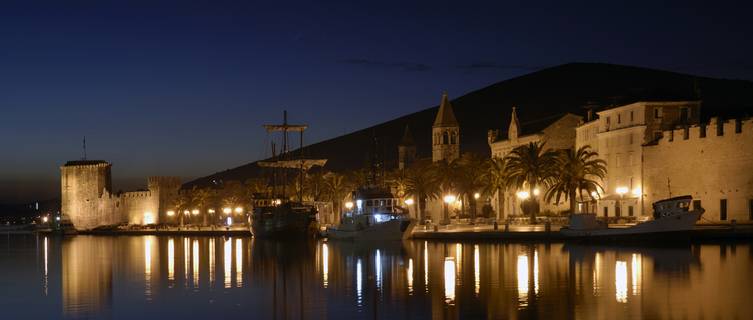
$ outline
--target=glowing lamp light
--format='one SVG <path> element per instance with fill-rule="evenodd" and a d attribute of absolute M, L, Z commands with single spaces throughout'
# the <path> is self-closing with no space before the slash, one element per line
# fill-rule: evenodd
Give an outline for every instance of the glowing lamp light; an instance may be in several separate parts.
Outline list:
<path fill-rule="evenodd" d="M 48 221 L 48 217 L 47 216 L 43 216 L 45 217 L 42 217 L 42 221 L 45 223 L 49 222 Z"/>
<path fill-rule="evenodd" d="M 353 202 L 348 201 L 348 202 L 345 203 L 345 207 L 349 210 L 353 208 Z"/>
<path fill-rule="evenodd" d="M 623 186 L 621 187 L 617 187 L 615 192 L 622 196 L 628 192 L 628 188 Z"/>
<path fill-rule="evenodd" d="M 222 210 L 225 215 L 226 213 L 226 215 L 231 213 L 232 211 L 232 209 L 228 207 L 224 207 L 226 208 L 222 208 L 224 209 Z"/>
<path fill-rule="evenodd" d="M 641 196 L 642 191 L 641 188 L 635 188 L 632 190 L 632 194 L 637 197 Z"/>
<path fill-rule="evenodd" d="M 144 212 L 143 217 L 143 223 L 146 225 L 155 223 L 154 215 L 150 212 L 146 211 L 148 212 Z"/>
<path fill-rule="evenodd" d="M 476 192 L 477 193 L 474 193 L 473 197 L 475 198 L 473 199 L 477 199 L 476 200 L 480 198 L 480 193 Z"/>
<path fill-rule="evenodd" d="M 598 199 L 599 197 L 599 195 L 596 191 L 592 191 L 591 193 L 591 197 L 594 199 Z"/>
<path fill-rule="evenodd" d="M 189 215 L 190 213 L 190 211 L 188 210 L 184 210 L 183 214 L 184 212 L 184 215 Z"/>
<path fill-rule="evenodd" d="M 409 199 L 404 200 L 404 203 L 409 206 L 414 204 L 414 200 L 411 198 L 407 198 Z"/>
<path fill-rule="evenodd" d="M 171 216 L 171 217 L 175 215 L 175 211 L 171 210 L 170 210 L 166 212 L 167 216 Z"/>
<path fill-rule="evenodd" d="M 453 195 L 445 195 L 443 199 L 445 203 L 450 204 L 456 201 L 456 197 Z"/>
<path fill-rule="evenodd" d="M 56 221 L 60 221 L 61 220 L 60 216 L 58 216 L 54 219 L 56 219 Z"/>
<path fill-rule="evenodd" d="M 524 200 L 528 199 L 530 196 L 529 192 L 527 191 L 518 191 L 516 194 L 516 195 L 519 199 Z"/>
<path fill-rule="evenodd" d="M 210 214 L 214 214 L 215 212 L 215 210 L 213 209 L 208 209 L 208 213 Z"/>
<path fill-rule="evenodd" d="M 235 213 L 239 214 L 243 212 L 243 208 L 241 207 L 236 207 L 235 209 Z"/>
<path fill-rule="evenodd" d="M 362 208 L 363 201 L 359 199 L 357 200 L 356 201 L 356 205 L 359 210 Z"/>
<path fill-rule="evenodd" d="M 533 195 L 536 196 L 538 196 L 540 193 L 539 189 L 537 188 L 536 187 L 533 191 Z"/>
<path fill-rule="evenodd" d="M 282 202 L 281 199 L 277 199 L 276 201 L 275 199 L 275 204 L 277 205 L 281 205 Z"/>
<path fill-rule="evenodd" d="M 194 215 L 198 215 L 200 211 L 198 209 L 194 209 L 190 212 Z"/>
<path fill-rule="evenodd" d="M 227 216 L 226 221 L 227 226 L 231 226 L 233 221 L 232 218 L 233 217 L 228 217 Z"/>

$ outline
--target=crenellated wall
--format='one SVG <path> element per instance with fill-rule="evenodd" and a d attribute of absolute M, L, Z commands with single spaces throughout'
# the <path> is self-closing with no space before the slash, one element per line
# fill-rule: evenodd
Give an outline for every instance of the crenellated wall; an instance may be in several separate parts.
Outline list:
<path fill-rule="evenodd" d="M 701 222 L 738 220 L 743 221 L 753 219 L 753 132 L 753 119 L 723 121 L 717 118 L 712 118 L 709 124 L 692 126 L 663 132 L 662 137 L 655 144 L 644 146 L 644 180 L 643 192 L 646 202 L 646 209 L 650 208 L 650 203 L 670 196 L 691 195 L 706 211 Z M 727 216 L 723 217 L 722 200 L 726 200 Z"/>
<path fill-rule="evenodd" d="M 122 224 L 158 224 L 164 218 L 166 207 L 178 193 L 180 186 L 180 179 L 176 177 L 148 177 L 148 191 L 139 191 L 127 192 L 116 195 L 111 194 L 111 164 L 104 161 L 70 161 L 61 167 L 61 212 L 70 218 L 75 228 L 81 230 L 87 230 L 102 226 L 108 226 Z"/>

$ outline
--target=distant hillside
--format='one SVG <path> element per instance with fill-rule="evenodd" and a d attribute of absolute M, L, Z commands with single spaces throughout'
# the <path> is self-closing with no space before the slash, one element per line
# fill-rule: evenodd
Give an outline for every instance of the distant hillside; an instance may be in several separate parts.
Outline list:
<path fill-rule="evenodd" d="M 702 115 L 705 119 L 711 116 L 733 117 L 751 115 L 753 108 L 753 82 L 748 81 L 705 78 L 665 71 L 618 65 L 587 63 L 572 63 L 546 69 L 515 78 L 499 82 L 456 98 L 452 103 L 461 128 L 461 152 L 473 152 L 488 155 L 487 129 L 500 129 L 505 135 L 512 106 L 518 107 L 518 114 L 525 134 L 526 124 L 544 118 L 566 113 L 585 114 L 585 106 L 590 105 L 602 108 L 644 100 L 703 100 Z M 415 141 L 419 157 L 429 157 L 431 153 L 431 127 L 437 110 L 437 106 L 351 133 L 304 147 L 304 153 L 310 157 L 329 158 L 326 169 L 337 171 L 361 168 L 368 157 L 372 137 L 376 136 L 380 141 L 387 167 L 395 167 L 397 155 L 397 147 L 405 126 L 409 125 Z M 209 185 L 212 180 L 244 180 L 257 175 L 260 169 L 254 162 L 224 171 L 186 183 L 185 187 L 196 185 Z M 438 103 L 442 92 L 437 92 Z"/>

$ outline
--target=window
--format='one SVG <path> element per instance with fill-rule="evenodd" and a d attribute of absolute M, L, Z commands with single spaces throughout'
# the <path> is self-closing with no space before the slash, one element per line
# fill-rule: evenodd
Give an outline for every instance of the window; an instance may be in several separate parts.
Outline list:
<path fill-rule="evenodd" d="M 608 132 L 610 125 L 610 117 L 606 117 L 606 129 Z"/>
<path fill-rule="evenodd" d="M 443 137 L 442 140 L 442 144 L 446 144 L 445 145 L 449 143 L 449 137 L 448 132 L 445 131 L 442 136 Z"/>
<path fill-rule="evenodd" d="M 456 144 L 456 134 L 457 133 L 453 132 L 451 134 L 451 144 L 454 144 L 452 145 Z"/>
<path fill-rule="evenodd" d="M 735 133 L 741 133 L 742 131 L 742 123 L 741 119 L 736 119 L 735 122 Z"/>
<path fill-rule="evenodd" d="M 630 217 L 634 216 L 634 209 L 632 205 L 628 207 L 628 214 Z"/>
<path fill-rule="evenodd" d="M 693 208 L 694 210 L 698 210 L 702 208 L 702 205 L 701 200 L 693 200 Z"/>
<path fill-rule="evenodd" d="M 634 112 L 632 111 L 630 111 L 630 122 L 632 123 L 634 120 Z"/>
<path fill-rule="evenodd" d="M 662 108 L 660 107 L 655 107 L 654 110 L 654 117 L 655 119 L 659 119 L 662 118 Z"/>
<path fill-rule="evenodd" d="M 749 220 L 753 220 L 753 199 L 750 199 L 749 202 Z"/>
<path fill-rule="evenodd" d="M 629 143 L 631 146 L 634 142 L 633 135 L 631 132 L 628 137 L 629 141 Z"/>
<path fill-rule="evenodd" d="M 618 114 L 617 117 L 617 124 L 620 124 L 621 122 L 621 114 Z"/>
<path fill-rule="evenodd" d="M 603 207 L 603 215 L 604 217 L 608 217 L 608 207 L 604 206 L 606 207 Z"/>
<path fill-rule="evenodd" d="M 727 199 L 721 199 L 720 202 L 720 220 L 725 221 L 727 220 Z"/>
<path fill-rule="evenodd" d="M 618 202 L 615 206 L 615 217 L 620 217 L 621 215 L 621 203 Z"/>
<path fill-rule="evenodd" d="M 621 159 L 622 155 L 619 153 L 617 153 L 615 159 L 616 168 L 617 167 L 621 167 L 622 163 Z"/>
<path fill-rule="evenodd" d="M 706 126 L 705 124 L 701 124 L 699 128 L 700 128 L 700 138 L 705 138 L 706 136 Z"/>
<path fill-rule="evenodd" d="M 628 166 L 633 166 L 634 164 L 634 156 L 633 152 L 629 152 L 628 155 Z"/>

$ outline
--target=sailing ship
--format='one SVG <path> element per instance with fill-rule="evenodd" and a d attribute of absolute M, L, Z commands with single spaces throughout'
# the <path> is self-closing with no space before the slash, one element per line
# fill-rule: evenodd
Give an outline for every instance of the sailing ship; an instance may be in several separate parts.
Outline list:
<path fill-rule="evenodd" d="M 287 112 L 284 111 L 282 124 L 269 124 L 263 126 L 268 133 L 280 132 L 282 136 L 282 145 L 279 154 L 275 154 L 274 141 L 271 146 L 273 155 L 270 161 L 262 161 L 257 164 L 263 168 L 268 168 L 272 170 L 272 197 L 266 201 L 260 201 L 263 205 L 255 207 L 250 217 L 250 226 L 253 236 L 259 238 L 275 238 L 280 239 L 301 238 L 315 234 L 316 230 L 317 210 L 315 206 L 303 203 L 302 187 L 298 190 L 297 201 L 291 200 L 286 191 L 286 185 L 290 182 L 289 173 L 296 172 L 302 186 L 305 173 L 314 166 L 325 166 L 327 159 L 303 159 L 303 134 L 308 126 L 304 124 L 288 124 L 287 119 Z M 300 136 L 300 156 L 295 160 L 289 148 L 288 132 L 298 132 Z M 281 183 L 281 189 L 276 186 Z"/>
<path fill-rule="evenodd" d="M 690 210 L 690 205 L 693 198 L 689 195 L 661 200 L 653 203 L 653 219 L 633 225 L 620 227 L 610 227 L 596 220 L 595 214 L 583 213 L 571 215 L 569 226 L 561 229 L 560 233 L 564 236 L 570 238 L 597 238 L 602 239 L 621 238 L 634 239 L 638 237 L 653 237 L 658 235 L 687 234 L 693 230 L 697 221 L 705 211 L 702 207 Z"/>

